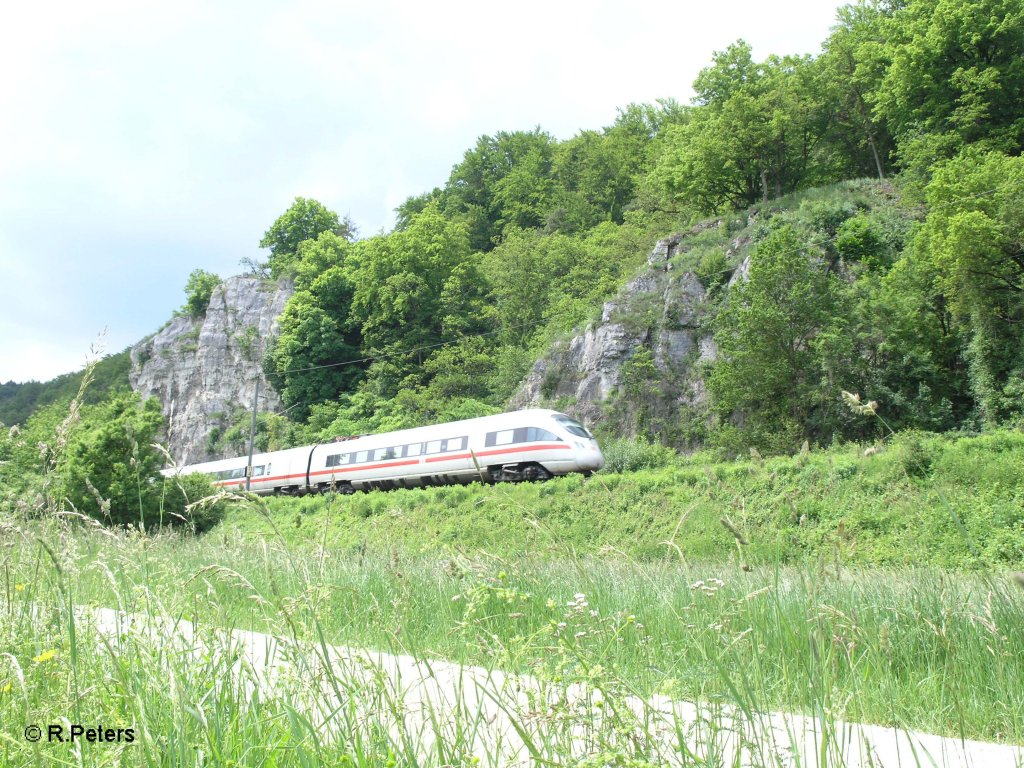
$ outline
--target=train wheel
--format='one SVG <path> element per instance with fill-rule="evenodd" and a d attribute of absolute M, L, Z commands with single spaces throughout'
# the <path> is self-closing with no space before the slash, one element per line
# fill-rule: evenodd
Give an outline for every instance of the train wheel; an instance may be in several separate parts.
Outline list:
<path fill-rule="evenodd" d="M 522 478 L 527 481 L 542 481 L 550 479 L 552 477 L 551 473 L 539 464 L 530 464 L 523 468 L 522 473 Z"/>

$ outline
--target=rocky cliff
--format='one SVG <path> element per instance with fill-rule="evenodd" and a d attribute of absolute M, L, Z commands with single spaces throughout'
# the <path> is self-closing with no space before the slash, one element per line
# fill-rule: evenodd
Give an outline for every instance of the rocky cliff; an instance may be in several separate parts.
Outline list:
<path fill-rule="evenodd" d="M 280 399 L 263 376 L 261 361 L 267 342 L 277 331 L 277 320 L 294 289 L 288 282 L 270 283 L 248 275 L 226 279 L 213 293 L 205 316 L 197 319 L 177 315 L 161 330 L 132 348 L 130 380 L 133 388 L 145 398 L 156 397 L 161 401 L 169 424 L 167 439 L 169 449 L 178 465 L 218 458 L 210 454 L 211 437 L 228 425 L 239 411 L 251 408 L 257 378 L 260 383 L 260 411 L 280 410 Z"/>
<path fill-rule="evenodd" d="M 539 359 L 510 403 L 511 407 L 552 406 L 570 413 L 591 424 L 609 420 L 620 434 L 655 433 L 682 448 L 700 443 L 702 425 L 706 420 L 707 395 L 703 378 L 704 364 L 714 359 L 717 352 L 707 322 L 715 304 L 715 295 L 726 282 L 744 279 L 751 221 L 742 222 L 740 235 L 732 238 L 725 223 L 713 220 L 658 242 L 649 257 L 646 271 L 628 283 L 615 298 L 604 304 L 600 319 L 571 338 L 555 344 L 549 353 Z M 693 266 L 710 263 L 706 254 L 712 250 L 721 255 L 723 274 L 699 277 Z M 707 240 L 719 241 L 709 250 Z"/>

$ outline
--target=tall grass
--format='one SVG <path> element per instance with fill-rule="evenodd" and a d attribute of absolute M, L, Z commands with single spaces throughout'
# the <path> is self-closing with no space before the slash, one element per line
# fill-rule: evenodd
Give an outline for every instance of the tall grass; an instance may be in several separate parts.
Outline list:
<path fill-rule="evenodd" d="M 240 764 L 269 749 L 275 765 L 336 764 L 470 764 L 474 757 L 501 763 L 498 745 L 487 745 L 488 722 L 498 716 L 520 726 L 505 737 L 554 761 L 604 753 L 612 766 L 632 759 L 665 762 L 664 739 L 640 738 L 653 726 L 653 713 L 622 704 L 656 695 L 701 702 L 713 733 L 703 743 L 727 750 L 730 712 L 756 713 L 779 709 L 809 715 L 836 727 L 844 719 L 915 728 L 962 737 L 1024 743 L 1024 591 L 1012 583 L 927 569 L 847 570 L 841 565 L 739 569 L 736 565 L 634 561 L 613 551 L 594 557 L 500 558 L 483 554 L 440 557 L 369 551 L 342 552 L 285 541 L 281 536 L 257 542 L 232 534 L 197 538 L 116 533 L 52 522 L 3 529 L 0 713 L 7 764 L 31 764 L 54 747 L 27 744 L 18 733 L 28 723 L 93 721 L 138 729 L 140 745 L 91 748 L 83 764 L 117 764 L 114 755 L 138 765 Z M 464 684 L 475 692 L 470 709 L 424 703 L 380 671 L 382 662 L 339 661 L 328 648 L 337 644 L 402 653 L 423 661 L 444 659 L 530 675 L 546 691 L 531 703 L 501 675 Z M 269 689 L 226 629 L 259 629 L 282 639 L 287 668 Z M 92 605 L 153 619 L 120 639 L 95 627 Z M 195 625 L 195 635 L 176 642 L 167 627 L 185 620 Z M 571 703 L 563 691 L 581 686 L 601 694 Z M 770 744 L 756 737 L 750 749 L 771 752 Z M 683 764 L 691 758 L 677 752 L 670 758 Z M 410 706 L 423 717 L 407 721 Z"/>

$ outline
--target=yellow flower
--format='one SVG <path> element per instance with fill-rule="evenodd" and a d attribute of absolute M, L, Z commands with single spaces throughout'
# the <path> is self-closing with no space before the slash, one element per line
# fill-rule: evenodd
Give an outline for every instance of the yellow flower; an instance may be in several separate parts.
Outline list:
<path fill-rule="evenodd" d="M 12 683 L 8 682 L 0 688 L 0 693 L 7 693 L 11 691 L 12 687 Z"/>
<path fill-rule="evenodd" d="M 56 651 L 52 649 L 46 651 L 32 658 L 35 663 L 44 663 L 49 661 L 53 659 L 56 655 Z"/>
<path fill-rule="evenodd" d="M 25 588 L 25 584 L 21 583 L 17 583 L 15 586 L 15 590 L 16 592 L 20 592 L 24 590 Z"/>

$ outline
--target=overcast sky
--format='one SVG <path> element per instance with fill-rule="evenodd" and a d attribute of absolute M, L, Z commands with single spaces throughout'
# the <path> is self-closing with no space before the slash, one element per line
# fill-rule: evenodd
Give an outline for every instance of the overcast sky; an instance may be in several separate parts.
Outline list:
<path fill-rule="evenodd" d="M 741 37 L 752 43 L 756 55 L 818 52 L 841 3 L 830 0 L 715 0 L 711 2 L 468 2 L 283 2 L 196 0 L 154 3 L 141 0 L 44 1 L 6 4 L 0 34 L 0 380 L 46 379 L 81 367 L 96 336 L 106 328 L 105 351 L 117 352 L 159 328 L 184 301 L 183 286 L 193 268 L 236 275 L 242 257 L 264 257 L 257 245 L 264 231 L 296 196 L 312 197 L 353 220 L 364 237 L 393 227 L 393 209 L 405 199 L 440 185 L 479 135 L 540 126 L 561 140 L 612 123 L 617 107 L 669 97 L 688 103 L 694 77 L 716 51 Z"/>

